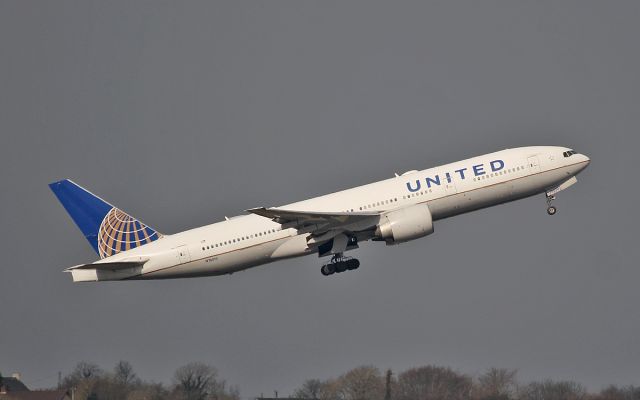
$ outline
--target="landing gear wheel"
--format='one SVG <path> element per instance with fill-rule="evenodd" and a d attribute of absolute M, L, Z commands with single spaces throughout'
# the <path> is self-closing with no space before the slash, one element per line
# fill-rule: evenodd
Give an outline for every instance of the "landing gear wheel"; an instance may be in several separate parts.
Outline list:
<path fill-rule="evenodd" d="M 324 265 L 321 267 L 321 271 L 322 275 L 327 276 L 331 275 L 336 272 L 335 267 L 332 263 Z"/>
<path fill-rule="evenodd" d="M 340 253 L 335 255 L 334 255 L 330 262 L 326 264 L 321 267 L 321 271 L 322 275 L 327 276 L 331 275 L 335 273 L 340 273 L 344 272 L 348 270 L 354 270 L 359 268 L 360 264 L 359 260 L 349 257 L 345 257 Z"/>
<path fill-rule="evenodd" d="M 555 195 L 552 194 L 548 192 L 546 195 L 547 204 L 548 206 L 547 211 L 548 215 L 555 215 L 557 211 L 556 207 L 553 206 L 551 201 L 556 199 Z"/>
<path fill-rule="evenodd" d="M 360 264 L 359 260 L 355 259 L 351 259 L 347 261 L 347 269 L 350 270 L 354 270 L 358 268 Z"/>
<path fill-rule="evenodd" d="M 347 270 L 347 263 L 343 261 L 340 261 L 335 263 L 335 272 L 337 273 L 341 273 Z"/>

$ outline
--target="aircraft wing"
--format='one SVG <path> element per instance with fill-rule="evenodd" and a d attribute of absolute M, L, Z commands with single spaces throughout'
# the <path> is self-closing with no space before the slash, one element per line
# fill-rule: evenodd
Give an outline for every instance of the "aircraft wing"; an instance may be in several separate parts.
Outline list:
<path fill-rule="evenodd" d="M 380 214 L 373 212 L 325 212 L 303 211 L 288 210 L 276 208 L 270 208 L 260 207 L 247 210 L 248 212 L 268 218 L 280 224 L 298 229 L 311 228 L 310 231 L 317 234 L 331 230 L 362 230 L 374 226 L 378 221 Z"/>

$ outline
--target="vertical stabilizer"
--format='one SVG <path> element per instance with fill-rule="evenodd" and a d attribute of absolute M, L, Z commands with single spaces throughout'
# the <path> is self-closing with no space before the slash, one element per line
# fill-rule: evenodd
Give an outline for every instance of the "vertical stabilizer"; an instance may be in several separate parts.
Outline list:
<path fill-rule="evenodd" d="M 128 214 L 110 204 L 68 179 L 49 184 L 49 186 L 91 245 L 102 259 L 130 249 L 144 245 L 160 238 L 162 235 Z"/>

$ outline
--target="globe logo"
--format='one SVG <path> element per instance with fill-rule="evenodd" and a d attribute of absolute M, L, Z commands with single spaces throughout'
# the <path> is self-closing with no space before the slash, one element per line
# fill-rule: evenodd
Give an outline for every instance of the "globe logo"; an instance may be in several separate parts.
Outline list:
<path fill-rule="evenodd" d="M 161 237 L 159 233 L 127 214 L 121 210 L 114 207 L 107 213 L 102 222 L 98 231 L 98 248 L 100 257 L 105 258 L 137 247 L 151 242 Z"/>

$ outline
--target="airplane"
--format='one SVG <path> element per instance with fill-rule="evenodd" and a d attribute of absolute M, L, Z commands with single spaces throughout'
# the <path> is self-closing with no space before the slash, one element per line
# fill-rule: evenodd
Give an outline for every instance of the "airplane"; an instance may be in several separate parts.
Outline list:
<path fill-rule="evenodd" d="M 548 215 L 554 215 L 558 211 L 552 203 L 558 193 L 577 183 L 576 176 L 590 164 L 590 158 L 569 148 L 553 146 L 530 146 L 503 150 L 424 170 L 412 170 L 388 179 L 277 207 L 261 207 L 249 209 L 248 213 L 205 226 L 170 235 L 162 234 L 68 179 L 53 182 L 49 186 L 99 256 L 101 260 L 68 268 L 74 282 L 159 279 L 211 276 L 229 274 L 279 260 L 314 254 L 331 259 L 319 268 L 322 275 L 327 276 L 359 268 L 361 262 L 343 253 L 358 248 L 362 241 L 380 241 L 392 246 L 433 234 L 435 221 L 543 193 L 546 198 Z"/>

